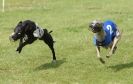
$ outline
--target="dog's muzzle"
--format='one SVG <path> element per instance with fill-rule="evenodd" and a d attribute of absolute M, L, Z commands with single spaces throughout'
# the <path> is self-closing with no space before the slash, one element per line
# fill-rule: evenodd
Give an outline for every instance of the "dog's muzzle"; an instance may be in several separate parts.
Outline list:
<path fill-rule="evenodd" d="M 15 34 L 13 32 L 9 37 L 9 40 L 13 42 L 16 41 L 11 37 Z"/>

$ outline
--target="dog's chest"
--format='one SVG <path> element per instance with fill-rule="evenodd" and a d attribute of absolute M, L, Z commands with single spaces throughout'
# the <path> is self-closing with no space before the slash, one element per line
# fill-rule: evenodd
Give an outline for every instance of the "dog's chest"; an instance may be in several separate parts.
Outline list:
<path fill-rule="evenodd" d="M 108 46 L 112 41 L 111 36 L 108 32 L 104 32 L 106 33 L 102 36 L 101 34 L 101 37 L 98 33 L 97 37 L 95 34 L 94 39 L 94 44 L 98 46 Z"/>
<path fill-rule="evenodd" d="M 105 39 L 106 33 L 104 32 L 102 33 L 96 33 L 95 36 L 96 39 L 101 42 Z"/>

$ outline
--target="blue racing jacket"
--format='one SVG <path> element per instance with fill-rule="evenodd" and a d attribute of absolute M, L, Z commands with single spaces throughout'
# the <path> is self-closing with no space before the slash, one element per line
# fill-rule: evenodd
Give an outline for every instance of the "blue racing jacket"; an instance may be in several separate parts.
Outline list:
<path fill-rule="evenodd" d="M 93 38 L 94 42 L 94 45 L 99 46 L 104 46 L 105 47 L 109 45 L 113 40 L 116 35 L 117 27 L 115 23 L 112 21 L 108 20 L 104 22 L 103 25 L 103 29 L 106 33 L 105 39 L 102 41 L 101 42 L 97 40 L 95 36 L 94 35 L 94 40 Z"/>

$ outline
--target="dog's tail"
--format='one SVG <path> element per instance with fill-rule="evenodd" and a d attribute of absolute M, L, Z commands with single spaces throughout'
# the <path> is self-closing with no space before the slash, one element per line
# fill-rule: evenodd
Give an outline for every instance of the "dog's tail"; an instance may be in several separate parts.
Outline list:
<path fill-rule="evenodd" d="M 54 32 L 52 31 L 52 30 L 48 32 L 50 33 Z"/>
<path fill-rule="evenodd" d="M 49 34 L 53 32 L 52 29 L 50 32 L 49 30 Z M 54 44 L 56 41 L 53 41 Z"/>
<path fill-rule="evenodd" d="M 49 34 L 53 32 L 52 29 L 50 32 L 49 30 Z M 54 44 L 56 41 L 53 41 Z"/>

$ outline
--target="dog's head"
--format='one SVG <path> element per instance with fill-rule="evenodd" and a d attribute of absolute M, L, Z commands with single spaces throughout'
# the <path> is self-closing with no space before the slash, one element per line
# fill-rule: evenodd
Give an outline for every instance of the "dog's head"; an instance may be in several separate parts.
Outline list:
<path fill-rule="evenodd" d="M 29 20 L 26 20 L 26 21 L 21 21 L 17 24 L 17 26 L 14 28 L 14 32 L 10 35 L 9 39 L 14 41 L 17 41 L 18 39 L 23 38 L 25 34 L 29 31 L 30 31 L 29 33 L 34 31 L 36 26 L 35 26 L 35 23 Z M 31 31 L 30 30 L 31 30 Z"/>
<path fill-rule="evenodd" d="M 93 33 L 96 33 L 101 31 L 102 29 L 103 23 L 101 21 L 96 20 L 92 21 L 90 24 L 89 22 L 89 27 Z"/>
<path fill-rule="evenodd" d="M 14 32 L 11 34 L 9 38 L 10 38 L 10 40 L 16 41 L 17 40 L 24 36 L 24 25 L 22 21 L 20 21 L 14 29 Z"/>

